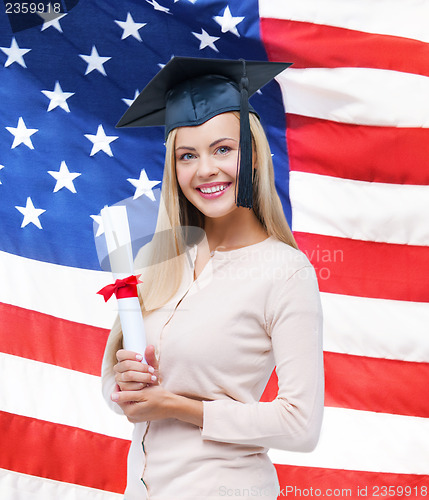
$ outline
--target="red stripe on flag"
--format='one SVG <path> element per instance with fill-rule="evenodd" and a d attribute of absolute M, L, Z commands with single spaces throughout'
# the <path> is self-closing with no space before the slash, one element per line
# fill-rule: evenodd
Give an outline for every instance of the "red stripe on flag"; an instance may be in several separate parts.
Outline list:
<path fill-rule="evenodd" d="M 429 400 L 427 396 L 427 382 L 429 378 L 429 363 L 408 362 L 397 360 L 365 357 L 324 351 L 325 384 L 325 406 L 421 417 L 425 418 L 429 417 Z M 274 370 L 262 396 L 261 401 L 271 401 L 277 396 L 278 386 L 277 378 Z M 354 377 L 349 377 L 352 372 Z"/>
<path fill-rule="evenodd" d="M 429 494 L 429 475 L 424 475 L 372 472 L 296 466 L 275 464 L 279 480 L 280 494 L 277 500 L 301 498 L 327 497 L 352 499 L 393 497 L 416 498 L 426 498 Z"/>
<path fill-rule="evenodd" d="M 358 296 L 420 302 L 429 302 L 429 289 L 425 277 L 429 275 L 429 248 L 424 246 L 404 245 L 372 242 L 307 233 L 295 232 L 294 235 L 301 250 L 305 252 L 315 268 L 318 276 L 320 291 L 324 292 Z"/>
<path fill-rule="evenodd" d="M 30 310 L 6 304 L 0 302 L 0 316 L 2 320 L 2 327 L 0 331 L 0 348 L 2 352 L 90 374 L 100 376 L 102 357 L 109 330 L 76 323 Z"/>
<path fill-rule="evenodd" d="M 426 165 L 429 154 L 429 128 L 401 128 L 366 126 L 340 123 L 292 114 L 287 114 L 287 140 L 291 170 L 365 181 L 371 181 L 402 184 L 429 185 L 429 170 Z"/>
<path fill-rule="evenodd" d="M 268 382 L 260 399 L 260 401 L 265 402 L 269 402 L 273 401 L 276 397 L 278 393 L 278 379 L 275 370 L 272 373 Z"/>
<path fill-rule="evenodd" d="M 2 445 L 0 449 L 0 467 L 17 472 L 80 485 L 123 494 L 126 484 L 126 459 L 130 442 L 125 440 L 94 433 L 81 429 L 30 418 L 4 412 L 0 412 L 0 427 L 2 431 Z"/>
<path fill-rule="evenodd" d="M 420 417 L 429 417 L 429 402 L 427 385 L 429 378 L 429 363 L 423 363 L 358 356 L 339 353 L 324 352 L 325 372 L 325 405 L 328 406 Z"/>
<path fill-rule="evenodd" d="M 294 63 L 294 68 L 318 67 L 332 68 L 337 67 L 361 67 L 378 68 L 425 75 L 429 75 L 429 51 L 428 44 L 417 40 L 386 35 L 368 33 L 344 28 L 297 21 L 266 18 L 261 18 L 261 35 L 270 61 L 289 61 Z"/>

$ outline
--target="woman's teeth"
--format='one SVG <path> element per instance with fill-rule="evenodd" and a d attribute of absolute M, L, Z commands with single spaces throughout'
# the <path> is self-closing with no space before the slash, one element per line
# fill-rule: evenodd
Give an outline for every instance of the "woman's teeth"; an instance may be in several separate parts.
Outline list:
<path fill-rule="evenodd" d="M 202 193 L 207 194 L 214 193 L 220 191 L 222 191 L 228 187 L 228 184 L 222 184 L 224 185 L 219 185 L 211 187 L 199 188 Z"/>

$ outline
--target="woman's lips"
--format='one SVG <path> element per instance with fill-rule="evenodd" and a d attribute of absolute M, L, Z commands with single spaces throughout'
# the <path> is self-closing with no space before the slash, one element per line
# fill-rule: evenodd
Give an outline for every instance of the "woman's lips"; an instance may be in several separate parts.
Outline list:
<path fill-rule="evenodd" d="M 219 197 L 231 186 L 232 182 L 224 182 L 226 183 L 221 183 L 201 185 L 196 188 L 199 193 L 203 198 L 207 199 L 211 199 Z"/>

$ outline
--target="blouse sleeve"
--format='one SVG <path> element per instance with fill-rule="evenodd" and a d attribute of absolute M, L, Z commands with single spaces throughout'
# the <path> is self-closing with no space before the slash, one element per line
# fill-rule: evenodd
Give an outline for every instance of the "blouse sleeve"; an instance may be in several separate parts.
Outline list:
<path fill-rule="evenodd" d="M 230 443 L 245 444 L 295 451 L 312 451 L 318 442 L 323 413 L 324 395 L 323 359 L 322 340 L 322 316 L 319 291 L 314 270 L 311 265 L 307 265 L 294 273 L 277 291 L 270 300 L 272 304 L 266 317 L 268 333 L 271 337 L 279 389 L 276 399 L 270 402 L 243 403 L 233 400 L 203 401 L 204 411 L 202 434 L 203 439 Z"/>

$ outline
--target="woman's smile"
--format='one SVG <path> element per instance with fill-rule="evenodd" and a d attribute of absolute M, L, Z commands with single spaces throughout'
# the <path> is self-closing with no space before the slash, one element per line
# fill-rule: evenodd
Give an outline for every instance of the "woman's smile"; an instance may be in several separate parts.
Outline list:
<path fill-rule="evenodd" d="M 231 182 L 226 182 L 220 183 L 216 182 L 214 183 L 202 184 L 196 188 L 199 192 L 202 197 L 206 199 L 210 199 L 217 198 L 223 195 L 225 192 L 232 184 Z"/>

